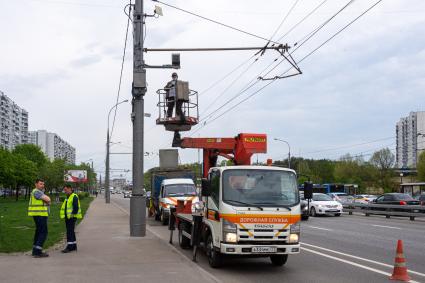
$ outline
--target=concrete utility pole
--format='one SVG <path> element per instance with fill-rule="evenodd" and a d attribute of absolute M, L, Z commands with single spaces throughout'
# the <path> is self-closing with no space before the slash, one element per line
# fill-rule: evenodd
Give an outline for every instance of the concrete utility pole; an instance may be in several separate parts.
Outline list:
<path fill-rule="evenodd" d="M 146 71 L 144 66 L 143 53 L 143 24 L 144 19 L 143 10 L 143 0 L 136 0 L 133 13 L 133 77 L 132 94 L 133 98 L 132 103 L 132 112 L 131 117 L 133 124 L 133 174 L 132 178 L 133 182 L 133 189 L 132 196 L 130 200 L 130 236 L 137 237 L 144 237 L 146 233 L 146 204 L 145 197 L 143 193 L 144 173 L 143 159 L 144 137 L 144 96 L 146 92 Z"/>
<path fill-rule="evenodd" d="M 128 100 L 124 100 L 122 101 L 117 103 L 110 109 L 108 114 L 107 129 L 106 149 L 105 174 L 105 199 L 106 203 L 110 203 L 110 147 L 111 143 L 110 140 L 109 123 L 110 115 L 113 109 L 115 109 L 119 105 L 123 103 L 128 102 Z"/>
<path fill-rule="evenodd" d="M 110 180 L 110 176 L 109 175 L 110 171 L 109 168 L 110 164 L 109 160 L 110 156 L 109 152 L 110 142 L 109 123 L 109 114 L 108 117 L 108 126 L 107 131 L 106 148 L 105 175 L 105 201 L 106 203 L 110 203 L 110 193 L 109 188 L 110 190 L 110 183 L 109 185 Z"/>

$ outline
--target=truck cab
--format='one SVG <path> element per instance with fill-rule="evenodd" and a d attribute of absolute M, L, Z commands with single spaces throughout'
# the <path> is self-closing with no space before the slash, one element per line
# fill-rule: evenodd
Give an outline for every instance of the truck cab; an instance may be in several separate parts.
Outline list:
<path fill-rule="evenodd" d="M 159 197 L 159 206 L 160 220 L 163 225 L 167 225 L 170 213 L 170 207 L 175 207 L 178 201 L 182 200 L 186 202 L 190 200 L 193 204 L 199 201 L 195 185 L 192 179 L 188 178 L 176 178 L 172 179 L 164 179 L 161 183 Z"/>
<path fill-rule="evenodd" d="M 177 210 L 176 216 L 179 232 L 179 242 L 182 247 L 187 247 L 189 243 L 193 246 L 194 240 L 200 238 L 211 266 L 220 267 L 223 256 L 230 255 L 253 257 L 269 257 L 274 265 L 281 266 L 285 264 L 289 254 L 296 254 L 300 252 L 300 200 L 295 170 L 268 166 L 229 166 L 227 167 L 214 167 L 209 170 L 208 178 L 203 179 L 202 191 L 203 206 L 201 236 L 195 235 L 197 229 L 192 229 L 193 223 L 189 221 L 196 216 L 185 213 L 181 213 Z"/>

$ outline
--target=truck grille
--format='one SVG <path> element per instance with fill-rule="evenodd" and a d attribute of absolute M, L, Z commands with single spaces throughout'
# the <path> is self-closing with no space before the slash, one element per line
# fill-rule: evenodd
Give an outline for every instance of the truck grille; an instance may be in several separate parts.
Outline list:
<path fill-rule="evenodd" d="M 271 241 L 267 243 L 276 243 L 280 241 L 285 243 L 288 237 L 289 233 L 289 229 L 249 229 L 243 228 L 245 229 L 238 229 L 238 233 L 239 241 L 245 241 L 251 244 L 255 243 L 256 244 L 261 244 L 259 243 L 266 240 Z"/>

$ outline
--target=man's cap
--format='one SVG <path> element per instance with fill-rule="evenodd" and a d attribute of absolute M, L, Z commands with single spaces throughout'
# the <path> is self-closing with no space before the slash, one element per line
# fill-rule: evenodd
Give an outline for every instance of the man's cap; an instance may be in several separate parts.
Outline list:
<path fill-rule="evenodd" d="M 173 72 L 172 75 L 172 77 L 177 77 L 178 76 L 176 72 Z"/>

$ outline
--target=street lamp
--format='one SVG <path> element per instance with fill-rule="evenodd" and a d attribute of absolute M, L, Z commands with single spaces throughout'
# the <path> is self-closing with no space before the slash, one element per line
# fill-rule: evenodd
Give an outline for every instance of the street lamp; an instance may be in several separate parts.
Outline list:
<path fill-rule="evenodd" d="M 109 165 L 110 161 L 109 160 L 110 156 L 109 152 L 110 148 L 110 142 L 109 123 L 110 115 L 113 109 L 115 109 L 119 105 L 123 103 L 128 102 L 128 100 L 126 99 L 116 104 L 109 110 L 107 124 L 107 132 L 106 151 L 106 162 L 105 177 L 105 199 L 106 203 L 110 203 L 110 182 L 109 169 Z"/>
<path fill-rule="evenodd" d="M 289 143 L 286 141 L 281 139 L 275 138 L 274 139 L 274 140 L 283 142 L 287 144 L 289 150 L 288 151 L 288 166 L 290 170 L 291 168 L 291 163 L 290 165 L 291 160 L 290 147 Z"/>

